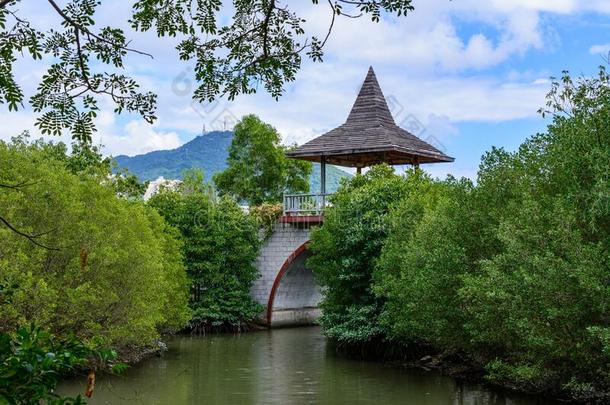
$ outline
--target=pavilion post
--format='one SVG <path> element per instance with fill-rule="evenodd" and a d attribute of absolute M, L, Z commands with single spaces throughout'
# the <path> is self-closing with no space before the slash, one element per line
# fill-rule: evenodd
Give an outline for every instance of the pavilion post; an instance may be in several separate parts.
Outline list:
<path fill-rule="evenodd" d="M 325 181 L 326 183 L 326 157 L 322 155 L 321 160 L 321 168 L 320 172 L 321 178 L 320 184 L 321 200 L 321 210 L 323 210 L 325 206 L 326 186 Z"/>

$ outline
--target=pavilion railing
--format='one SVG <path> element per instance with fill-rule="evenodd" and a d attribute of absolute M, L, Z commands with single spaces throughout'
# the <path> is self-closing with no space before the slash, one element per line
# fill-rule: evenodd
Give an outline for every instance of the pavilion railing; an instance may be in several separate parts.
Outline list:
<path fill-rule="evenodd" d="M 327 197 L 332 194 L 285 194 L 283 200 L 283 214 L 292 216 L 303 215 L 319 215 L 323 213 L 323 209 L 329 205 Z"/>

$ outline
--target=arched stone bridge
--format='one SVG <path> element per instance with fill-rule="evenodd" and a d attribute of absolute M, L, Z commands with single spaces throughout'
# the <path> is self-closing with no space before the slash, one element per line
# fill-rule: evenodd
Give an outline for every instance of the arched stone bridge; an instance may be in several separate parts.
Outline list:
<path fill-rule="evenodd" d="M 320 287 L 316 284 L 312 271 L 305 266 L 306 259 L 311 255 L 307 248 L 312 225 L 321 223 L 321 216 L 294 217 L 298 220 L 290 221 L 285 215 L 282 222 L 276 224 L 273 234 L 267 239 L 262 248 L 256 263 L 261 275 L 253 285 L 251 291 L 252 297 L 266 308 L 262 318 L 270 326 L 284 326 L 304 324 L 309 324 L 319 317 L 320 311 L 318 307 L 321 298 Z"/>

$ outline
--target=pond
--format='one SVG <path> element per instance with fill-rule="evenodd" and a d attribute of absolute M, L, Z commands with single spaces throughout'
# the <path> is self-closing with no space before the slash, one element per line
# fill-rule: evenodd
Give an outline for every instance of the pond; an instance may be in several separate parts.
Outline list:
<path fill-rule="evenodd" d="M 239 335 L 215 335 L 200 337 L 174 337 L 168 343 L 168 351 L 161 356 L 147 360 L 129 369 L 120 376 L 98 376 L 94 397 L 87 402 L 93 404 L 239 404 L 380 404 L 384 405 L 405 404 L 442 404 L 521 405 L 548 404 L 540 399 L 505 393 L 476 385 L 462 384 L 433 372 L 406 370 L 378 363 L 346 359 L 338 355 L 330 348 L 319 327 L 306 327 L 255 332 Z M 59 392 L 72 395 L 84 391 L 84 380 L 64 381 Z"/>

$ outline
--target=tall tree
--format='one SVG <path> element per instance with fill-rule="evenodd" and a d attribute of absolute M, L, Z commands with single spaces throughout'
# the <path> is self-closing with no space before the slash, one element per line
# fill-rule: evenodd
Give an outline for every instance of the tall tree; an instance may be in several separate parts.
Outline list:
<path fill-rule="evenodd" d="M 183 249 L 184 260 L 191 283 L 190 305 L 192 310 L 192 316 L 189 325 L 192 331 L 225 330 L 240 331 L 264 309 L 250 298 L 250 287 L 259 274 L 254 264 L 260 245 L 257 225 L 254 219 L 242 210 L 232 199 L 227 197 L 215 198 L 208 184 L 203 182 L 203 172 L 193 169 L 185 173 L 184 180 L 175 190 L 163 189 L 149 200 L 149 205 L 156 209 L 169 223 L 180 231 L 184 240 Z"/>
<path fill-rule="evenodd" d="M 280 202 L 284 192 L 307 192 L 309 188 L 309 179 L 312 169 L 312 163 L 285 158 L 286 147 L 280 144 L 281 139 L 277 130 L 254 115 L 247 115 L 235 126 L 234 137 L 229 148 L 228 165 L 226 170 L 214 176 L 214 181 L 220 193 L 232 195 L 237 199 L 247 201 L 252 205 L 256 205 L 266 202 Z"/>

